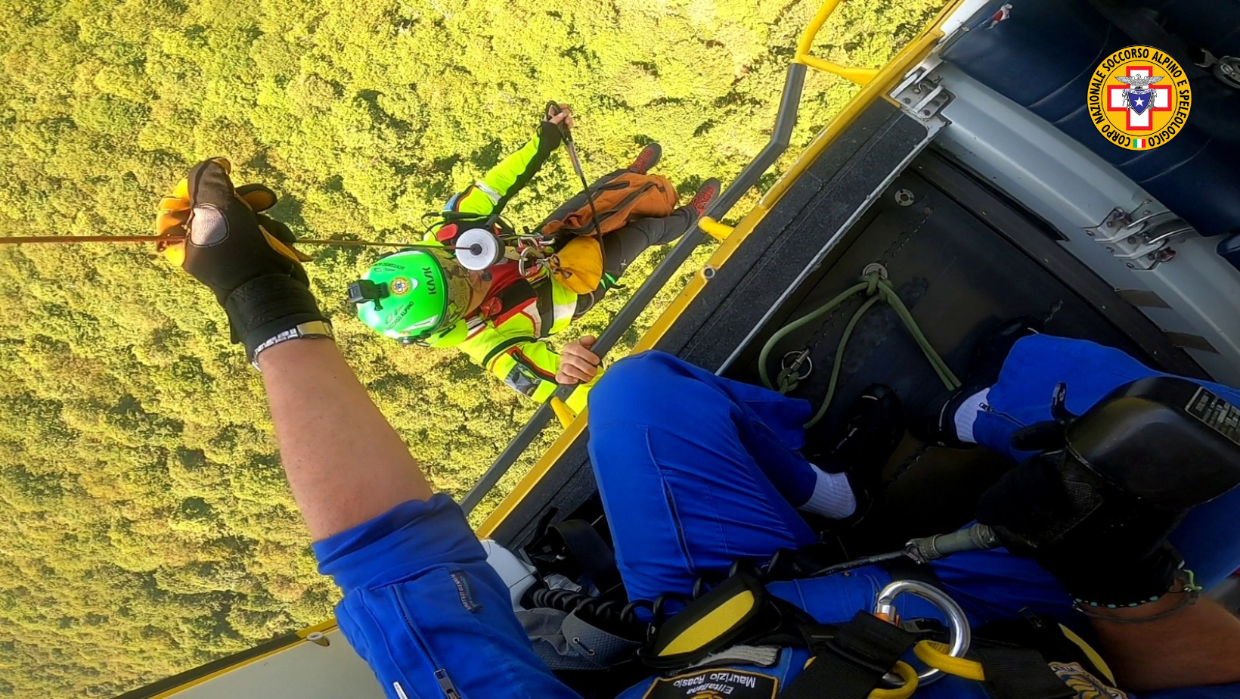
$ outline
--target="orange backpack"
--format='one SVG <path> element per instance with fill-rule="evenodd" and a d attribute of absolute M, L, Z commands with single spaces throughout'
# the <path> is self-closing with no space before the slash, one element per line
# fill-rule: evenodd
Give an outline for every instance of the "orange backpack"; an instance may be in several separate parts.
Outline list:
<path fill-rule="evenodd" d="M 551 260 L 551 273 L 554 278 L 575 293 L 586 294 L 596 290 L 603 275 L 602 252 L 591 217 L 597 212 L 598 231 L 603 235 L 619 230 L 635 219 L 671 215 L 678 201 L 678 196 L 670 181 L 664 176 L 624 172 L 610 179 L 604 179 L 590 188 L 595 203 L 592 210 L 589 201 L 584 201 L 577 209 L 544 222 L 541 228 L 543 235 L 556 238 L 558 252 Z"/>
<path fill-rule="evenodd" d="M 623 172 L 617 176 L 595 183 L 591 188 L 599 231 L 604 235 L 619 229 L 638 218 L 669 216 L 676 207 L 678 196 L 670 181 L 665 177 L 658 175 Z M 570 237 L 595 235 L 595 227 L 591 220 L 592 212 L 589 202 L 583 201 L 581 206 L 565 215 L 543 222 L 541 229 L 543 234 L 563 241 Z"/>

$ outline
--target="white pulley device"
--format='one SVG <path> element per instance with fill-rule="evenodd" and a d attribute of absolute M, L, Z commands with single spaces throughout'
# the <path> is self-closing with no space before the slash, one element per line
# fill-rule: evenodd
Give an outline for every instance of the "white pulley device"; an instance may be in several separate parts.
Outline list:
<path fill-rule="evenodd" d="M 497 572 L 508 587 L 510 592 L 510 598 L 514 609 L 521 609 L 520 601 L 525 592 L 537 582 L 535 575 L 537 569 L 523 561 L 510 551 L 491 539 L 483 539 L 481 543 L 487 555 L 487 563 Z"/>
<path fill-rule="evenodd" d="M 505 246 L 493 232 L 480 228 L 473 228 L 462 232 L 455 240 L 456 249 L 455 253 L 457 261 L 465 268 L 472 271 L 483 271 L 499 263 L 505 259 Z"/>

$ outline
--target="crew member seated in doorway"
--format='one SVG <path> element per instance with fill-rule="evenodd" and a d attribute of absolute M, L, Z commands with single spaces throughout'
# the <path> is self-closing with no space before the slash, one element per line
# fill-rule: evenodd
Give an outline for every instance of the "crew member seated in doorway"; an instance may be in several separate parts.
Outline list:
<path fill-rule="evenodd" d="M 807 511 L 852 518 L 864 512 L 865 492 L 879 481 L 875 471 L 889 456 L 899 412 L 885 387 L 872 386 L 855 402 L 841 435 L 867 434 L 854 445 L 844 440 L 845 453 L 807 458 L 802 425 L 812 413 L 811 405 L 758 387 L 727 380 L 665 354 L 651 352 L 617 362 L 590 398 L 590 455 L 615 545 L 617 562 L 630 599 L 690 598 L 696 580 L 703 575 L 722 575 L 735 560 L 764 560 L 777 551 L 812 546 L 819 538 L 801 515 Z M 1095 641 L 1099 652 L 1114 674 L 1114 682 L 1078 661 L 1050 663 L 1059 680 L 1082 693 L 1062 696 L 1240 697 L 1240 666 L 1222 655 L 1200 656 L 1203 646 L 1240 651 L 1240 620 L 1192 590 L 1212 586 L 1240 565 L 1236 533 L 1240 518 L 1240 489 L 1187 512 L 1165 512 L 1120 498 L 1060 539 L 1069 500 L 1055 466 L 1060 449 L 1018 465 L 983 496 L 978 518 L 1018 540 L 1035 538 L 1043 545 L 1036 551 L 1026 546 L 958 554 L 929 564 L 938 585 L 962 606 L 975 629 L 1038 612 Z M 770 583 L 766 590 L 808 612 L 817 622 L 841 624 L 873 606 L 875 592 L 893 580 L 893 573 L 881 566 L 869 566 L 846 574 Z M 780 689 L 796 684 L 806 651 L 786 649 L 778 666 L 732 665 L 732 670 L 777 678 Z M 952 677 L 916 690 L 915 697 L 987 697 L 981 684 Z M 942 614 L 914 598 L 901 607 L 902 618 L 944 619 Z M 646 692 L 660 685 L 650 680 L 620 697 L 681 696 Z M 1170 446 L 1162 462 L 1173 469 L 1176 451 Z M 829 472 L 848 465 L 847 480 Z M 1185 656 L 1173 658 L 1177 644 L 1184 644 Z M 863 467 L 850 456 L 869 454 Z M 1185 564 L 1167 545 L 1174 541 Z M 1129 380 L 1149 376 L 1133 369 Z M 1049 413 L 1051 382 L 1043 410 Z M 1118 538 L 1110 530 L 1128 525 Z M 1002 345 L 1001 336 L 982 344 Z"/>
<path fill-rule="evenodd" d="M 1039 454 L 1017 467 L 984 496 L 979 513 L 1012 549 L 960 554 L 929 565 L 939 589 L 961 605 L 972 627 L 1046 617 L 1094 637 L 1100 653 L 1017 645 L 978 649 L 981 657 L 948 664 L 959 674 L 922 686 L 905 660 L 937 652 L 908 631 L 870 615 L 876 590 L 893 579 L 890 570 L 873 565 L 842 574 L 771 582 L 748 593 L 766 597 L 805 633 L 760 647 L 724 647 L 703 667 L 666 667 L 619 695 L 628 699 L 702 696 L 699 687 L 733 699 L 869 696 L 891 669 L 919 697 L 967 697 L 1036 686 L 1046 696 L 1223 697 L 1240 692 L 1240 621 L 1197 591 L 1218 579 L 1207 573 L 1236 565 L 1234 547 L 1215 545 L 1218 533 L 1240 529 L 1236 490 L 1198 507 L 1158 508 L 1085 474 L 1101 466 L 1060 449 Z M 512 611 L 512 600 L 458 506 L 447 495 L 434 494 L 416 462 L 344 361 L 284 227 L 255 214 L 274 194 L 234 188 L 222 161 L 206 161 L 161 203 L 160 230 L 189 236 L 175 260 L 214 292 L 248 358 L 262 372 L 286 476 L 312 537 L 321 572 L 332 577 L 345 594 L 337 609 L 339 626 L 389 697 L 575 697 L 538 657 Z M 590 397 L 590 455 L 614 539 L 621 576 L 631 599 L 691 598 L 697 578 L 724 578 L 736 559 L 759 560 L 818 540 L 796 507 L 840 517 L 855 516 L 868 475 L 889 449 L 894 396 L 875 387 L 853 412 L 855 438 L 807 459 L 801 452 L 809 403 L 722 378 L 665 354 L 651 352 L 620 361 L 602 378 Z M 912 598 L 899 604 L 903 619 L 945 619 L 938 605 Z M 1217 424 L 1185 420 L 1175 424 L 1186 440 L 1217 439 Z M 666 607 L 662 632 L 695 617 Z M 1233 460 L 1210 464 L 1229 486 L 1236 482 Z M 1197 514 L 1220 524 L 1208 532 L 1191 527 Z M 870 452 L 865 465 L 846 463 L 853 449 Z M 1177 468 L 1173 446 L 1154 465 Z M 1185 567 L 1169 552 L 1168 538 L 1181 546 Z M 1083 413 L 1084 422 L 1110 405 L 1106 399 Z"/>
<path fill-rule="evenodd" d="M 941 395 L 910 428 L 921 440 L 955 448 L 980 445 L 1005 455 L 1017 463 L 1025 463 L 1038 453 L 1046 428 L 1053 431 L 1054 399 L 1058 385 L 1063 384 L 1064 410 L 1080 416 L 1118 388 L 1140 379 L 1170 375 L 1152 370 L 1120 350 L 1087 341 L 1042 334 L 1040 323 L 1032 318 L 1017 318 L 1001 324 L 977 344 L 970 374 L 961 389 Z M 1240 512 L 1240 492 L 1216 503 L 1193 510 L 1171 539 L 1201 580 L 1213 584 L 1240 567 L 1240 537 L 1227 508 Z M 1213 382 L 1185 379 L 1197 383 L 1217 399 L 1217 405 L 1240 406 L 1240 390 Z M 1216 412 L 1233 439 L 1240 439 L 1240 412 Z M 1167 445 L 1172 459 L 1175 445 Z"/>

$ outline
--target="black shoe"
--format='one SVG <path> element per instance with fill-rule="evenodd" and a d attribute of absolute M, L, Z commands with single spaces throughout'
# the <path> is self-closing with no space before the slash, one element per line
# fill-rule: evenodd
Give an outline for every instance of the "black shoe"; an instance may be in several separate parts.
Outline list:
<path fill-rule="evenodd" d="M 903 438 L 906 425 L 900 401 L 892 388 L 879 384 L 870 384 L 854 401 L 842 425 L 830 441 L 807 442 L 806 458 L 824 471 L 845 473 L 852 488 L 857 505 L 853 514 L 838 523 L 844 527 L 854 524 L 867 514 L 882 490 L 884 468 Z"/>
<path fill-rule="evenodd" d="M 716 178 L 711 178 L 702 183 L 694 197 L 687 206 L 695 212 L 698 217 L 704 215 L 706 209 L 719 193 L 721 189 L 721 182 Z"/>
<path fill-rule="evenodd" d="M 910 425 L 910 431 L 913 436 L 924 443 L 937 446 L 959 449 L 973 448 L 976 444 L 959 441 L 955 426 L 955 415 L 966 399 L 976 394 L 981 388 L 974 390 L 963 388 L 953 391 L 941 393 L 921 410 Z"/>
<path fill-rule="evenodd" d="M 1001 323 L 978 339 L 969 367 L 969 372 L 960 389 L 942 393 L 930 402 L 910 425 L 910 430 L 916 438 L 929 444 L 953 448 L 971 448 L 974 444 L 959 441 L 955 427 L 955 416 L 961 405 L 969 398 L 997 383 L 1004 363 L 1016 342 L 1025 337 L 1040 334 L 1042 327 L 1041 321 L 1028 317 L 1018 317 Z"/>

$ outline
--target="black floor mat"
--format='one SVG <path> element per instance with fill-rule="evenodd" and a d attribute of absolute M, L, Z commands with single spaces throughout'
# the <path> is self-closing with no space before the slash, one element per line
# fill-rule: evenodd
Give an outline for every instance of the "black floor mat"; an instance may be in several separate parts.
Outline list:
<path fill-rule="evenodd" d="M 926 336 L 960 378 L 965 378 L 975 338 L 1004 319 L 1027 315 L 1044 320 L 1047 333 L 1094 341 L 1118 348 L 1151 363 L 1150 357 L 1080 295 L 1060 282 L 1036 261 L 913 169 L 895 180 L 850 234 L 851 242 L 835 250 L 818 278 L 807 280 L 778 318 L 772 319 L 759 335 L 764 340 L 780 327 L 815 310 L 856 282 L 868 264 L 879 263 Z M 1004 458 L 980 448 L 965 451 L 928 448 L 909 437 L 887 466 L 888 492 L 874 514 L 847 537 L 859 552 L 892 547 L 911 536 L 950 530 L 970 520 L 977 496 L 1009 466 Z M 844 355 L 836 396 L 825 419 L 815 429 L 834 430 L 855 396 L 872 382 L 893 386 L 911 416 L 945 389 L 893 309 L 880 302 L 857 324 Z M 771 355 L 769 372 L 774 376 L 783 353 L 810 348 L 815 370 L 792 394 L 819 405 L 826 390 L 839 340 L 850 318 L 866 297 L 860 294 L 824 317 L 789 335 Z M 728 377 L 758 384 L 757 361 L 761 340 L 749 345 L 727 372 Z"/>

